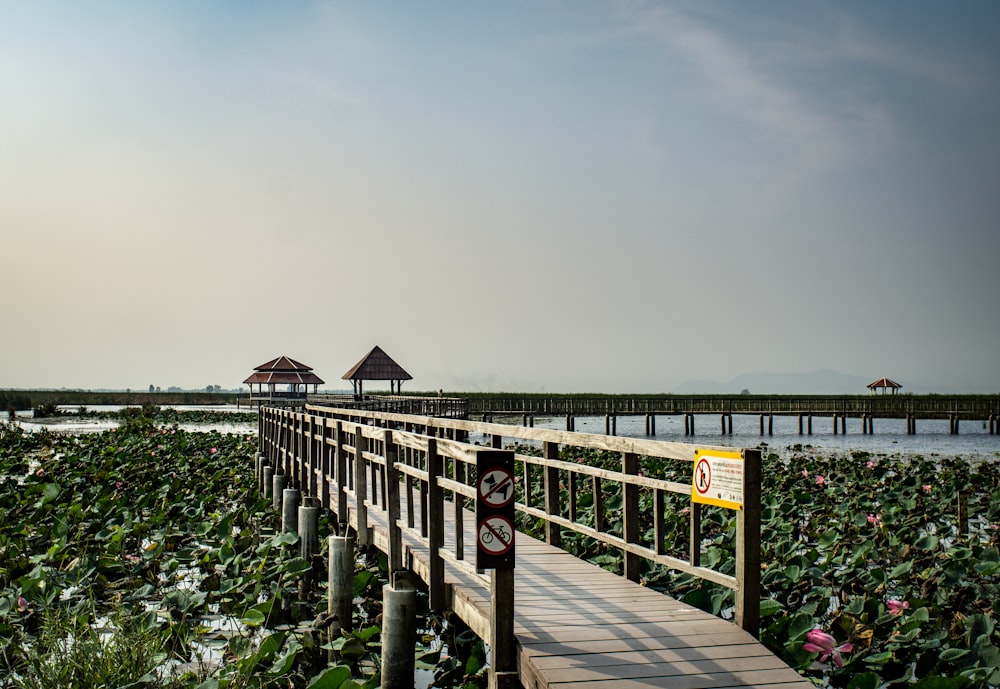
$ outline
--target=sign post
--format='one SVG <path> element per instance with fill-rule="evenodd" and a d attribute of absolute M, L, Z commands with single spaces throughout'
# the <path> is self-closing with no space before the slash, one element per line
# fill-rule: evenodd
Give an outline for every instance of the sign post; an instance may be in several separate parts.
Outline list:
<path fill-rule="evenodd" d="M 480 450 L 477 454 L 477 499 L 476 503 L 477 543 L 476 569 L 513 569 L 515 560 L 514 553 L 514 508 L 515 494 L 513 453 L 508 451 L 492 451 Z"/>
<path fill-rule="evenodd" d="M 519 686 L 516 659 L 516 645 L 514 637 L 515 494 L 514 452 L 484 448 L 477 451 L 476 510 L 477 569 L 491 569 L 491 614 L 489 643 L 492 654 L 488 688 L 493 689 L 512 689 Z"/>

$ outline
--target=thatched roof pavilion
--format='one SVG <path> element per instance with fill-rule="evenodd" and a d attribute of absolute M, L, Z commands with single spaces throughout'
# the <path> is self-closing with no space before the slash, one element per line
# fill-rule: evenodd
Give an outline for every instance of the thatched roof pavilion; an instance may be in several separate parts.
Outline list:
<path fill-rule="evenodd" d="M 351 380 L 355 396 L 359 397 L 363 396 L 363 380 L 390 380 L 390 394 L 399 394 L 403 380 L 411 380 L 412 376 L 401 367 L 378 346 L 376 346 L 347 372 L 343 375 L 342 379 Z"/>
<path fill-rule="evenodd" d="M 876 392 L 881 389 L 884 394 L 888 394 L 888 390 L 892 389 L 892 394 L 902 387 L 899 383 L 885 377 L 883 377 L 867 385 L 873 395 L 878 393 Z"/>

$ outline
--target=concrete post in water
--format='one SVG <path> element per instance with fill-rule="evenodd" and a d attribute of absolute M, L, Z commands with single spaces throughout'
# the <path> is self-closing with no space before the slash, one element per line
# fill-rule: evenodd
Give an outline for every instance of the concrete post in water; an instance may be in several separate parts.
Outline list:
<path fill-rule="evenodd" d="M 295 532 L 298 524 L 298 512 L 300 501 L 300 491 L 295 488 L 285 488 L 282 492 L 282 532 Z"/>
<path fill-rule="evenodd" d="M 416 591 L 405 582 L 400 582 L 397 586 L 387 585 L 383 587 L 382 663 L 381 672 L 381 689 L 412 689 L 414 682 L 416 632 Z"/>
<path fill-rule="evenodd" d="M 265 465 L 265 455 L 261 452 L 255 452 L 255 476 L 259 486 L 261 489 L 263 485 L 262 480 L 263 468 Z"/>
<path fill-rule="evenodd" d="M 328 612 L 336 617 L 337 621 L 332 630 L 332 639 L 339 635 L 341 630 L 351 631 L 352 627 L 352 606 L 354 586 L 355 540 L 354 536 L 329 536 L 328 541 Z"/>
<path fill-rule="evenodd" d="M 269 465 L 265 465 L 262 470 L 262 494 L 265 499 L 271 499 L 273 492 L 273 467 Z"/>
<path fill-rule="evenodd" d="M 306 498 L 298 508 L 298 531 L 300 538 L 300 556 L 309 560 L 319 551 L 318 532 L 318 523 L 320 508 L 316 498 Z"/>
<path fill-rule="evenodd" d="M 276 511 L 280 511 L 282 508 L 282 493 L 285 488 L 286 482 L 286 475 L 282 473 L 274 473 L 272 479 L 272 503 L 273 507 Z"/>

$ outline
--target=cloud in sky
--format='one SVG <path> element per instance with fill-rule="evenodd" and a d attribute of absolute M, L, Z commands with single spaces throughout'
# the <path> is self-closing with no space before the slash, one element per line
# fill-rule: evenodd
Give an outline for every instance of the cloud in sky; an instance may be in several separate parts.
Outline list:
<path fill-rule="evenodd" d="M 590 391 L 665 391 L 688 378 L 727 380 L 746 372 L 836 369 L 854 375 L 887 375 L 937 387 L 1000 390 L 992 362 L 1000 327 L 989 316 L 998 248 L 1000 52 L 988 30 L 1000 11 L 983 2 L 958 13 L 929 3 L 812 3 L 807 6 L 682 3 L 508 3 L 484 6 L 444 3 L 388 7 L 334 2 L 100 5 L 45 2 L 8 5 L 0 32 L 0 150 L 0 237 L 5 341 L 0 386 L 113 387 L 236 385 L 258 364 L 283 353 L 306 362 L 331 383 L 376 343 L 414 374 L 413 387 Z"/>

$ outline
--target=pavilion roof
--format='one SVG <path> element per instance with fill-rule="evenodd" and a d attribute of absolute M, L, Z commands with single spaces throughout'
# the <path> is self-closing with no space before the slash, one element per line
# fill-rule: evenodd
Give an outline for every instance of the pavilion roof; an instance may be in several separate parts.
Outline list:
<path fill-rule="evenodd" d="M 343 375 L 342 380 L 411 380 L 412 376 L 401 367 L 378 346 L 376 346 L 347 372 Z"/>
<path fill-rule="evenodd" d="M 255 367 L 255 372 L 243 382 L 247 384 L 324 384 L 324 381 L 312 372 L 312 368 L 295 360 L 283 355 L 270 361 Z"/>
<path fill-rule="evenodd" d="M 868 389 L 881 388 L 889 388 L 898 389 L 902 387 L 902 385 L 892 380 L 885 377 L 883 377 L 867 385 Z"/>

